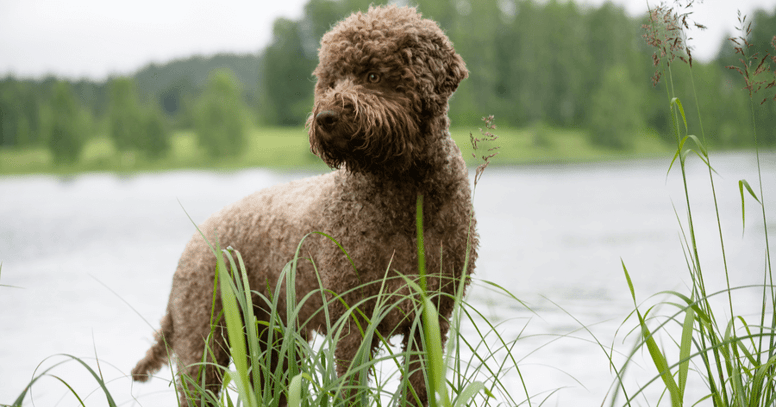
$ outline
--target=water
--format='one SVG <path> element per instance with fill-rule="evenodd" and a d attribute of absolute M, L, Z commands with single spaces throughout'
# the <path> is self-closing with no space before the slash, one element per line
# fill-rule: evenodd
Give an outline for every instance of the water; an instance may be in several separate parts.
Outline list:
<path fill-rule="evenodd" d="M 0 178 L 0 284 L 14 287 L 0 287 L 0 404 L 10 404 L 38 370 L 47 368 L 67 359 L 62 353 L 82 357 L 107 379 L 109 389 L 120 405 L 157 406 L 174 404 L 174 392 L 163 379 L 134 386 L 126 375 L 149 346 L 151 335 L 165 309 L 172 274 L 184 245 L 195 231 L 188 216 L 198 223 L 221 207 L 259 188 L 310 175 L 254 169 L 231 173 L 185 171 L 127 176 L 91 174 L 67 178 L 36 176 Z M 669 159 L 609 163 L 488 168 L 474 196 L 482 243 L 476 277 L 497 283 L 530 306 L 530 310 L 478 284 L 470 291 L 469 300 L 499 325 L 499 332 L 509 340 L 522 335 L 514 352 L 531 396 L 540 401 L 548 395 L 552 405 L 599 405 L 613 378 L 605 354 L 592 338 L 626 353 L 631 341 L 625 337 L 636 322 L 622 323 L 633 307 L 620 262 L 628 267 L 640 302 L 663 289 L 687 292 L 689 281 L 674 204 L 681 220 L 685 220 L 684 198 L 677 166 L 666 180 Z M 755 187 L 757 173 L 753 155 L 744 152 L 714 155 L 712 164 L 722 177 L 715 177 L 732 285 L 756 284 L 762 282 L 764 242 L 760 208 L 750 199 L 747 204 L 746 233 L 742 236 L 741 204 L 737 180 L 745 178 Z M 710 292 L 725 286 L 708 172 L 695 159 L 688 171 L 700 253 Z M 107 403 L 83 368 L 72 362 L 56 367 L 52 372 L 72 384 L 90 407 Z M 36 405 L 77 405 L 65 386 L 48 376 L 35 385 L 32 395 Z M 776 208 L 776 154 L 765 154 L 762 164 L 767 208 Z M 758 313 L 759 292 L 750 290 L 736 296 L 736 313 L 750 315 Z M 642 360 L 632 373 L 643 383 L 656 374 L 653 367 Z M 526 398 L 515 373 L 504 379 L 514 384 L 513 397 L 520 402 Z M 719 313 L 725 321 L 729 313 L 720 301 Z M 464 326 L 464 335 L 472 336 L 472 327 Z M 702 384 L 696 383 L 693 392 L 703 392 Z M 160 376 L 172 377 L 166 368 Z"/>

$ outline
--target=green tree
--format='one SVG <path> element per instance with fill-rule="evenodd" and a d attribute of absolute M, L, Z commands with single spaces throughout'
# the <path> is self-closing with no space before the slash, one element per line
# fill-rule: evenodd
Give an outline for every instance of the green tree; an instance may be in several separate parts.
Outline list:
<path fill-rule="evenodd" d="M 81 122 L 82 114 L 71 87 L 66 81 L 58 81 L 54 87 L 53 94 L 50 104 L 50 119 L 47 145 L 53 156 L 55 163 L 60 164 L 72 163 L 77 161 L 83 149 L 85 137 Z"/>
<path fill-rule="evenodd" d="M 313 79 L 312 74 L 317 62 L 316 50 L 318 46 L 306 46 L 299 22 L 281 18 L 274 21 L 273 29 L 273 41 L 265 51 L 263 67 L 262 102 L 262 116 L 270 123 L 282 125 L 296 125 L 303 124 L 311 109 L 313 99 Z"/>
<path fill-rule="evenodd" d="M 166 155 L 170 149 L 170 133 L 167 127 L 166 119 L 158 105 L 153 104 L 143 110 L 142 127 L 140 137 L 139 150 L 146 154 L 146 156 L 152 159 L 157 159 Z"/>
<path fill-rule="evenodd" d="M 633 134 L 643 126 L 640 88 L 634 85 L 629 76 L 628 70 L 622 65 L 618 65 L 607 70 L 600 87 L 592 93 L 589 121 L 589 130 L 590 140 L 593 144 L 611 148 L 624 149 L 632 147 Z"/>
<path fill-rule="evenodd" d="M 125 152 L 138 149 L 143 143 L 141 134 L 143 133 L 143 116 L 137 98 L 134 82 L 131 78 L 116 78 L 111 81 L 110 88 L 109 129 L 110 136 L 113 141 L 116 148 L 119 152 Z"/>
<path fill-rule="evenodd" d="M 219 69 L 212 73 L 207 87 L 196 106 L 195 129 L 199 145 L 206 150 L 208 155 L 214 158 L 237 156 L 245 146 L 247 121 L 246 116 L 246 108 L 240 96 L 240 87 L 232 72 L 228 69 Z"/>
<path fill-rule="evenodd" d="M 301 23 L 304 28 L 303 32 L 310 36 L 304 39 L 311 41 L 313 50 L 317 50 L 318 44 L 323 35 L 338 21 L 343 18 L 348 12 L 344 3 L 327 0 L 311 0 L 304 6 L 304 17 Z"/>
<path fill-rule="evenodd" d="M 38 126 L 40 121 L 39 112 L 41 106 L 45 101 L 41 99 L 38 90 L 39 86 L 35 82 L 18 80 L 12 76 L 0 81 L 0 147 L 22 147 L 37 143 L 39 139 L 40 130 Z"/>

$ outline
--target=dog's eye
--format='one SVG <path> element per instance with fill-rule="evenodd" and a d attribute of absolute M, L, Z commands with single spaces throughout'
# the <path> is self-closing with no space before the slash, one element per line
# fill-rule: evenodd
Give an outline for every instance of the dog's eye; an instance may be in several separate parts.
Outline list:
<path fill-rule="evenodd" d="M 367 79 L 369 83 L 375 84 L 379 82 L 380 80 L 381 79 L 379 74 L 374 72 L 371 72 L 367 74 Z"/>

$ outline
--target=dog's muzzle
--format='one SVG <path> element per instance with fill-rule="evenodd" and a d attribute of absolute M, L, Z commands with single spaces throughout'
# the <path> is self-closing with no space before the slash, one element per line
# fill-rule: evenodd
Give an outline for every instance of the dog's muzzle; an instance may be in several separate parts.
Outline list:
<path fill-rule="evenodd" d="M 317 114 L 315 120 L 317 126 L 324 131 L 329 133 L 333 131 L 339 121 L 339 115 L 337 112 L 330 110 L 324 110 Z"/>
<path fill-rule="evenodd" d="M 349 150 L 349 142 L 353 137 L 351 129 L 346 124 L 341 111 L 325 109 L 315 115 L 314 122 L 315 132 L 323 148 L 329 151 L 329 154 L 337 155 Z"/>

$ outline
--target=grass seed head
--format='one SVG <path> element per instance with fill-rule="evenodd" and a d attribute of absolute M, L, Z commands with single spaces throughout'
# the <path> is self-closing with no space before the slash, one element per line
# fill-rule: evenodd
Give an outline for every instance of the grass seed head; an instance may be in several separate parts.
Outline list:
<path fill-rule="evenodd" d="M 776 63 L 776 57 L 767 52 L 763 56 L 758 52 L 752 53 L 748 50 L 754 45 L 749 40 L 751 36 L 752 28 L 752 23 L 747 21 L 747 16 L 742 14 L 740 10 L 738 12 L 738 20 L 739 24 L 736 28 L 740 33 L 739 37 L 729 38 L 734 47 L 734 51 L 736 55 L 740 55 L 739 61 L 740 65 L 736 65 L 728 66 L 727 68 L 738 72 L 744 80 L 745 84 L 743 89 L 747 90 L 750 98 L 752 98 L 761 91 L 767 90 L 776 87 L 776 70 L 771 71 L 769 61 Z M 763 104 L 768 101 L 776 101 L 776 94 L 772 95 L 765 94 L 760 103 Z M 774 36 L 770 44 L 774 50 L 776 55 L 776 36 Z"/>
<path fill-rule="evenodd" d="M 687 1 L 675 1 L 675 7 L 682 9 L 681 13 L 664 3 L 650 10 L 647 24 L 641 25 L 645 32 L 643 36 L 647 44 L 655 49 L 653 56 L 653 65 L 658 67 L 652 77 L 653 86 L 657 85 L 662 75 L 661 69 L 659 68 L 661 60 L 665 62 L 667 68 L 677 58 L 681 61 L 691 66 L 693 61 L 691 52 L 692 48 L 689 43 L 692 38 L 688 37 L 685 30 L 690 30 L 690 24 L 699 29 L 704 30 L 706 26 L 692 20 L 692 13 L 691 9 L 695 2 L 694 0 Z"/>
<path fill-rule="evenodd" d="M 485 123 L 486 130 L 479 129 L 481 135 L 479 138 L 474 136 L 470 131 L 470 140 L 474 151 L 471 155 L 475 158 L 477 158 L 477 150 L 480 148 L 479 143 L 484 142 L 495 142 L 499 137 L 489 131 L 497 129 L 496 128 L 494 115 L 481 118 Z M 475 188 L 485 169 L 489 164 L 491 159 L 498 155 L 498 150 L 500 146 L 496 145 L 487 149 L 485 153 L 480 156 L 482 163 L 477 168 L 475 173 L 474 184 Z"/>

